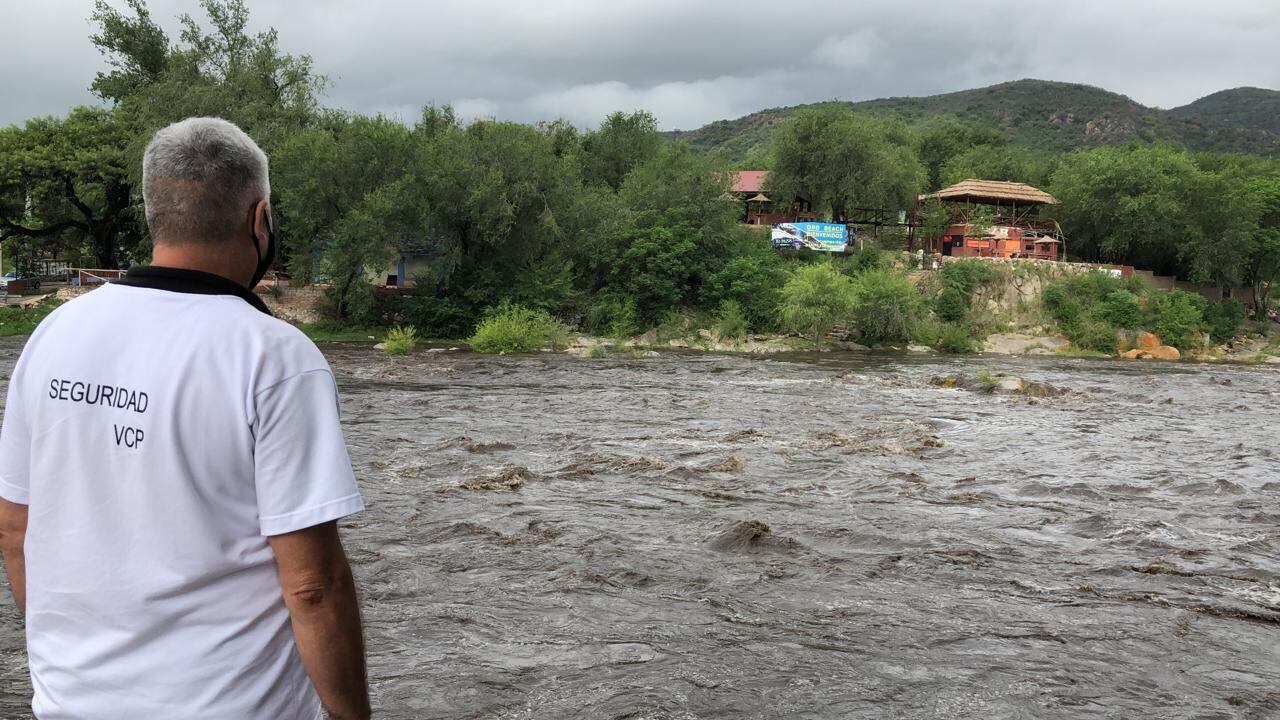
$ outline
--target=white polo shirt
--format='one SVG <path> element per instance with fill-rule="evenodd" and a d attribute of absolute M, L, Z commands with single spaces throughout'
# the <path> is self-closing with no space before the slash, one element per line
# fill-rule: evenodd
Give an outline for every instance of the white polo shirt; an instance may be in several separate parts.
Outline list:
<path fill-rule="evenodd" d="M 301 719 L 320 717 L 320 703 L 299 661 L 268 538 L 343 517 L 363 508 L 341 432 L 334 376 L 319 350 L 296 329 L 267 315 L 256 297 L 217 276 L 152 268 L 130 273 L 134 286 L 108 285 L 57 308 L 31 337 L 11 377 L 0 440 L 0 497 L 30 507 L 25 549 L 27 594 L 26 626 L 35 715 L 43 720 L 83 718 Z"/>

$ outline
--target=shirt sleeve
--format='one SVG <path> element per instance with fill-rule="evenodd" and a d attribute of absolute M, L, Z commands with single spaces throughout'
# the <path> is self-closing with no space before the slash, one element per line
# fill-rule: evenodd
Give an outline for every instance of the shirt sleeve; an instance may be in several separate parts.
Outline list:
<path fill-rule="evenodd" d="M 29 500 L 30 432 L 22 399 L 20 373 L 16 369 L 9 382 L 2 426 L 0 426 L 0 496 L 9 502 L 26 505 Z"/>
<path fill-rule="evenodd" d="M 254 465 L 260 529 L 264 536 L 284 534 L 334 520 L 362 510 L 364 506 L 355 481 L 341 428 L 335 380 L 327 369 L 298 374 L 260 392 L 255 398 L 256 406 Z"/>

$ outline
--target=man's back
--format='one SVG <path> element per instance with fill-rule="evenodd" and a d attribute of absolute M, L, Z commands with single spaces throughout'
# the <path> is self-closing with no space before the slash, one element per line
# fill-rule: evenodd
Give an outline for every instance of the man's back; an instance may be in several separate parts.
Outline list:
<path fill-rule="evenodd" d="M 0 451 L 0 482 L 7 497 L 30 506 L 26 543 L 27 633 L 37 715 L 43 718 L 79 717 L 310 718 L 319 716 L 319 702 L 298 658 L 268 536 L 287 533 L 361 509 L 336 417 L 332 374 L 322 356 L 300 333 L 230 294 L 201 294 L 111 285 L 71 302 L 50 316 L 30 341 L 14 373 Z"/>

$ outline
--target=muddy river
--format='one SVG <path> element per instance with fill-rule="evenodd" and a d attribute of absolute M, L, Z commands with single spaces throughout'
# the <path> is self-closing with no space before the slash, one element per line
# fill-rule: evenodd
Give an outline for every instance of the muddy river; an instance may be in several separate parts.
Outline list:
<path fill-rule="evenodd" d="M 362 589 L 375 705 L 383 718 L 1275 718 L 1280 716 L 1280 439 L 1275 423 L 1280 377 L 1276 370 L 1048 359 L 867 357 L 835 354 L 762 358 L 689 354 L 586 360 L 557 355 L 506 358 L 437 351 L 392 361 L 358 345 L 325 348 L 341 382 L 348 443 L 370 509 L 346 522 L 347 543 Z M 0 717 L 23 717 L 28 687 L 18 618 L 6 590 L 0 592 Z M 974 375 L 986 368 L 1062 389 L 1045 397 L 979 392 L 934 384 L 939 376 Z M 11 367 L 19 343 L 0 344 L 0 369 Z"/>

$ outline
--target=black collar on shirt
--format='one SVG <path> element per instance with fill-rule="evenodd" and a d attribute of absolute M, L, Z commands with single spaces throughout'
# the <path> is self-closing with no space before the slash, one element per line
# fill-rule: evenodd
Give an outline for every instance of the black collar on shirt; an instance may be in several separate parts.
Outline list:
<path fill-rule="evenodd" d="M 112 282 L 119 285 L 155 289 L 173 292 L 207 295 L 232 295 L 242 299 L 258 310 L 268 315 L 272 314 L 263 301 L 257 294 L 227 278 L 215 274 L 188 269 L 152 266 L 131 268 L 123 277 Z"/>

